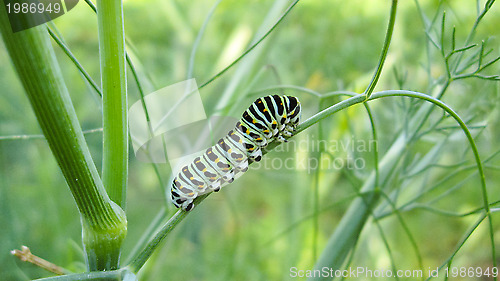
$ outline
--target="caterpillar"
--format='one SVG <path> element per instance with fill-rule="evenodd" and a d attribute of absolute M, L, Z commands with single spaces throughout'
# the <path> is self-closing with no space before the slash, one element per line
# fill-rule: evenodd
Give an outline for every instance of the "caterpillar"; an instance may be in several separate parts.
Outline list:
<path fill-rule="evenodd" d="M 171 200 L 176 207 L 188 211 L 192 210 L 194 206 L 193 201 L 199 196 L 213 191 L 217 193 L 224 184 L 233 182 L 235 174 L 247 172 L 249 161 L 259 162 L 262 157 L 262 149 L 273 141 L 286 142 L 286 139 L 292 136 L 299 122 L 301 110 L 300 102 L 296 97 L 271 95 L 259 98 L 242 114 L 242 118 L 236 123 L 235 128 L 231 130 L 213 146 L 207 149 L 203 155 L 195 158 L 193 162 L 183 167 L 173 180 L 171 190 Z"/>

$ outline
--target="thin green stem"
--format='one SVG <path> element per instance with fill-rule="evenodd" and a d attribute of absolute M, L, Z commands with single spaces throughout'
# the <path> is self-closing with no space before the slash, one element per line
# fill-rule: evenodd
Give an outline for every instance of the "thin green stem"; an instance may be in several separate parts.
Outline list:
<path fill-rule="evenodd" d="M 296 221 L 291 224 L 290 225 L 267 241 L 261 244 L 264 247 L 266 247 L 282 238 L 285 235 L 289 233 L 293 230 L 299 227 L 301 224 L 313 219 L 314 217 L 331 210 L 340 205 L 345 204 L 360 196 L 364 196 L 364 194 L 357 192 L 331 203 L 325 207 L 321 208 L 318 212 L 313 211 L 309 214 L 305 215 Z"/>
<path fill-rule="evenodd" d="M 137 273 L 153 253 L 154 251 L 161 243 L 170 233 L 189 213 L 193 212 L 194 209 L 188 212 L 181 209 L 179 209 L 168 221 L 164 226 L 155 236 L 148 244 L 145 249 L 136 256 L 127 267 L 132 273 Z M 207 197 L 210 193 L 201 196 L 194 200 L 195 208 Z"/>
<path fill-rule="evenodd" d="M 187 74 L 187 79 L 191 79 L 193 76 L 194 61 L 198 47 L 205 32 L 205 30 L 211 18 L 219 4 L 222 0 L 217 0 L 214 4 L 211 9 L 208 13 L 197 36 L 193 45 L 193 48 L 190 55 Z"/>
<path fill-rule="evenodd" d="M 103 95 L 103 183 L 108 192 L 111 199 L 124 209 L 126 201 L 126 191 L 128 175 L 128 117 L 126 75 L 125 45 L 123 19 L 123 6 L 121 0 L 98 0 L 97 5 L 98 28 L 102 87 Z"/>
<path fill-rule="evenodd" d="M 474 224 L 470 229 L 467 234 L 465 234 L 463 239 L 458 244 L 454 252 L 439 268 L 439 270 L 443 269 L 444 267 L 448 265 L 448 266 L 451 265 L 451 262 L 458 252 L 479 226 L 484 220 L 487 216 L 483 214 Z M 434 277 L 429 277 L 425 280 L 429 280 L 433 278 Z M 494 264 L 493 267 L 496 267 Z M 496 277 L 493 279 L 496 280 Z M 493 261 L 494 263 L 495 264 L 495 261 Z"/>
<path fill-rule="evenodd" d="M 484 8 L 483 9 L 478 15 L 466 39 L 464 45 L 469 45 L 472 40 L 474 37 L 477 28 L 480 22 L 492 6 L 496 0 L 488 0 L 485 4 Z M 460 64 L 459 62 L 460 62 L 464 54 L 465 53 L 460 53 L 452 73 L 456 73 L 457 70 Z"/>
<path fill-rule="evenodd" d="M 125 262 L 126 264 L 130 264 L 131 262 L 146 245 L 150 241 L 148 241 L 158 230 L 161 225 L 167 217 L 168 213 L 165 207 L 162 207 L 155 217 L 151 222 L 147 228 L 142 232 L 141 237 L 135 242 L 135 246 L 130 252 Z"/>
<path fill-rule="evenodd" d="M 150 124 L 150 120 L 149 113 L 146 106 L 144 98 L 145 97 L 143 89 L 139 79 L 138 74 L 131 59 L 127 53 L 126 58 L 127 63 L 129 66 L 133 77 L 140 95 L 141 103 L 144 110 L 146 120 L 148 123 L 149 127 L 149 132 L 152 133 L 152 129 Z"/>
<path fill-rule="evenodd" d="M 393 201 L 391 199 L 385 192 L 381 191 L 380 193 L 381 195 L 388 203 L 396 216 L 399 222 L 403 228 L 414 250 L 415 254 L 417 258 L 418 264 L 420 270 L 423 270 L 423 263 L 419 248 L 416 241 L 411 232 L 408 226 L 405 222 L 400 212 Z"/>
<path fill-rule="evenodd" d="M 43 139 L 46 137 L 42 134 L 26 134 L 24 135 L 16 135 L 0 136 L 0 141 L 19 140 L 41 139 Z M 86 130 L 82 132 L 84 135 L 89 134 L 97 133 L 102 132 L 102 128 L 98 128 L 94 129 Z"/>
<path fill-rule="evenodd" d="M 364 93 L 367 101 L 369 99 L 380 77 L 385 60 L 387 56 L 394 28 L 396 16 L 397 9 L 397 5 L 398 1 L 394 0 L 392 2 L 389 22 L 383 47 L 382 51 L 377 68 L 371 81 Z"/>
<path fill-rule="evenodd" d="M 153 134 L 153 129 L 151 125 L 149 113 L 146 105 L 144 97 L 145 97 L 143 89 L 141 84 L 135 67 L 129 55 L 127 53 L 126 55 L 126 59 L 127 63 L 129 66 L 137 86 L 139 92 L 141 103 L 142 106 L 144 111 L 146 120 L 148 124 L 148 131 L 151 137 Z M 152 165 L 159 183 L 160 188 L 164 189 L 165 185 L 161 177 L 161 174 L 158 166 L 154 161 L 150 161 Z"/>
<path fill-rule="evenodd" d="M 313 125 L 326 118 L 341 110 L 351 106 L 357 104 L 364 102 L 366 97 L 364 94 L 360 94 L 340 102 L 314 115 L 300 124 L 299 125 L 296 130 L 296 134 L 299 133 Z"/>
<path fill-rule="evenodd" d="M 378 138 L 377 136 L 375 122 L 370 108 L 368 104 L 364 103 L 365 108 L 367 112 L 371 125 L 373 143 L 373 147 L 371 149 L 373 150 L 374 158 L 375 181 L 375 185 L 376 187 L 380 187 L 379 163 L 378 148 Z"/>
<path fill-rule="evenodd" d="M 461 213 L 453 212 L 448 211 L 432 207 L 426 204 L 414 204 L 408 208 L 403 208 L 405 209 L 400 208 L 396 209 L 401 213 L 419 209 L 431 212 L 439 215 L 453 217 L 465 217 L 478 214 L 479 213 L 484 213 L 484 208 L 482 207 L 474 209 L 473 210 Z M 384 214 L 377 217 L 377 218 L 381 219 L 389 215 L 392 215 L 393 211 L 388 214 Z M 500 203 L 500 201 L 496 201 L 494 202 L 489 204 L 490 207 L 493 207 Z M 494 210 L 490 208 L 491 212 Z"/>
<path fill-rule="evenodd" d="M 291 90 L 303 92 L 307 93 L 319 98 L 326 98 L 327 96 L 320 93 L 311 89 L 304 87 L 293 85 L 280 85 L 278 86 L 274 86 L 265 88 L 250 92 L 250 94 L 257 94 L 261 93 L 272 92 L 278 90 Z"/>
<path fill-rule="evenodd" d="M 313 197 L 313 209 L 314 213 L 319 214 L 319 206 L 320 198 L 319 194 L 320 176 L 321 168 L 318 166 L 314 172 Z M 318 237 L 319 233 L 319 216 L 317 215 L 313 217 L 312 224 L 312 255 L 313 263 L 317 258 Z M 323 139 L 323 128 L 322 123 L 318 123 L 318 139 L 321 140 Z M 315 154 L 315 156 L 318 160 L 320 164 L 323 151 L 323 147 L 321 146 Z M 319 105 L 319 110 L 322 106 L 322 100 L 320 100 Z"/>
<path fill-rule="evenodd" d="M 432 112 L 434 108 L 433 107 L 427 108 L 422 107 L 420 111 L 418 111 L 422 114 L 425 114 L 421 121 L 420 120 L 418 126 L 415 131 L 414 129 L 412 136 L 411 134 L 410 139 L 414 140 L 422 128 Z M 451 80 L 447 79 L 445 83 L 438 94 L 436 99 L 440 100 L 450 85 L 451 84 Z M 416 115 L 420 116 L 420 113 Z M 423 112 L 426 111 L 425 113 Z"/>
<path fill-rule="evenodd" d="M 91 9 L 96 13 L 97 13 L 97 8 L 94 3 L 90 0 L 84 0 Z"/>
<path fill-rule="evenodd" d="M 50 35 L 53 39 L 63 50 L 68 57 L 74 64 L 85 78 L 90 85 L 96 92 L 101 98 L 102 96 L 101 89 L 85 70 L 81 64 L 66 45 L 64 41 L 56 35 L 54 31 L 49 27 L 47 25 L 47 29 Z"/>
<path fill-rule="evenodd" d="M 266 38 L 267 38 L 270 33 L 279 25 L 290 12 L 293 8 L 299 1 L 300 0 L 295 0 L 287 9 L 274 25 L 258 40 L 251 46 L 241 55 L 235 60 L 222 70 L 204 83 L 198 88 L 201 89 L 215 80 L 236 64 L 244 57 L 256 47 Z"/>

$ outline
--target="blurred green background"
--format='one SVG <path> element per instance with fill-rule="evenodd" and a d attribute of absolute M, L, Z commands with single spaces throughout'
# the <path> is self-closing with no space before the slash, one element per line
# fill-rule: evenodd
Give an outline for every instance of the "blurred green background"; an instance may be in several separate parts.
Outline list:
<path fill-rule="evenodd" d="M 290 280 L 290 267 L 310 269 L 363 181 L 373 169 L 373 151 L 341 149 L 330 151 L 335 160 L 363 159 L 363 168 L 296 167 L 291 169 L 278 165 L 288 158 L 297 164 L 303 159 L 318 159 L 317 151 L 309 146 L 297 148 L 290 144 L 268 154 L 265 160 L 220 193 L 212 195 L 179 226 L 141 271 L 141 280 Z M 278 85 L 295 85 L 323 93 L 340 90 L 363 92 L 375 69 L 383 42 L 391 3 L 381 0 L 327 1 L 301 1 L 263 44 L 232 69 L 200 91 L 208 114 L 218 113 L 212 107 L 233 84 L 238 95 L 248 95 L 230 109 L 236 117 L 260 94 L 252 92 Z M 42 134 L 4 47 L 0 44 L 0 142 L 0 273 L 2 280 L 28 280 L 52 275 L 43 270 L 17 260 L 8 252 L 25 244 L 36 254 L 54 263 L 76 272 L 84 271 L 79 214 L 63 177 L 44 139 L 33 135 Z M 191 1 L 125 0 L 124 4 L 125 28 L 131 54 L 147 93 L 186 79 L 190 56 L 195 39 L 215 1 Z M 419 192 L 460 168 L 452 179 L 422 197 L 420 202 L 449 212 L 463 213 L 483 206 L 478 178 L 473 167 L 473 158 L 462 131 L 442 129 L 431 132 L 415 143 L 409 143 L 407 152 L 389 190 L 401 190 L 401 195 L 395 205 L 400 206 Z M 228 0 L 220 3 L 212 17 L 200 42 L 194 61 L 193 76 L 200 85 L 235 59 L 257 38 L 274 23 L 290 1 L 244 1 Z M 393 40 L 380 82 L 375 90 L 400 89 L 394 70 L 406 77 L 402 88 L 432 94 L 438 91 L 430 85 L 444 75 L 444 65 L 439 53 L 431 44 L 428 60 L 426 34 L 414 1 L 400 1 Z M 444 100 L 471 125 L 483 160 L 491 156 L 486 169 L 487 184 L 491 203 L 500 200 L 500 157 L 495 154 L 500 148 L 499 82 L 467 78 L 452 84 Z M 401 215 L 418 246 L 424 269 L 440 266 L 455 251 L 456 247 L 478 216 L 446 216 L 416 208 Z M 418 269 L 418 259 L 411 242 L 396 215 L 378 220 L 390 246 L 392 257 L 388 254 L 373 220 L 364 230 L 350 266 L 391 269 L 391 261 L 399 269 Z M 127 208 L 128 234 L 121 259 L 125 259 L 163 205 L 174 211 L 164 200 L 164 192 L 150 164 L 137 161 L 131 151 Z M 75 9 L 54 21 L 69 47 L 95 81 L 100 81 L 96 15 L 81 0 Z M 295 144 L 323 139 L 346 144 L 354 140 L 369 142 L 371 135 L 370 123 L 361 105 L 328 118 L 295 138 Z M 101 128 L 100 101 L 64 53 L 53 44 L 83 130 Z M 437 12 L 439 28 L 443 9 L 447 12 L 445 46 L 450 47 L 452 26 L 456 26 L 457 45 L 461 48 L 476 18 L 476 0 L 438 1 L 418 1 L 430 21 Z M 406 99 L 393 98 L 371 102 L 378 132 L 378 152 L 382 156 L 410 116 L 405 107 L 421 105 Z M 453 261 L 460 266 L 491 267 L 491 250 L 487 225 L 482 223 Z M 490 59 L 499 55 L 500 6 L 495 4 L 475 31 L 473 43 L 489 38 L 488 47 L 493 49 Z M 330 98 L 321 104 L 314 95 L 287 89 L 286 94 L 298 95 L 304 108 L 303 119 L 338 101 Z M 96 164 L 100 168 L 102 155 L 101 133 L 97 132 L 85 135 Z M 129 70 L 129 105 L 140 99 Z M 168 182 L 172 172 L 167 164 L 159 164 L 162 180 Z M 499 216 L 494 212 L 495 237 L 500 241 Z M 426 126 L 441 118 L 441 110 L 436 110 Z M 414 165 L 426 156 L 431 157 L 424 168 Z M 491 75 L 500 73 L 497 63 L 485 72 Z M 375 214 L 382 215 L 391 208 L 380 205 Z M 314 187 L 319 193 L 319 206 L 314 203 Z M 429 153 L 440 140 L 439 154 Z M 314 214 L 314 208 L 328 208 L 325 212 Z M 428 34 L 435 37 L 439 29 L 433 28 Z M 441 168 L 436 165 L 456 165 L 451 168 Z M 411 175 L 421 169 L 429 173 Z M 450 119 L 442 125 L 455 125 Z M 329 158 L 326 152 L 320 159 Z M 26 136 L 21 139 L 8 136 Z"/>

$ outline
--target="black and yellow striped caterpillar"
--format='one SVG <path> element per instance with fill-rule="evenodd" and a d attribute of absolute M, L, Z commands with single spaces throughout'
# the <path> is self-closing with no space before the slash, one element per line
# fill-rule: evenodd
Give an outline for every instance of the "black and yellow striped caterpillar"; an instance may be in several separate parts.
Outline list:
<path fill-rule="evenodd" d="M 264 97 L 258 98 L 243 114 L 241 119 L 237 122 L 235 128 L 213 146 L 207 149 L 202 156 L 195 158 L 193 162 L 183 167 L 173 181 L 171 191 L 171 198 L 174 205 L 187 211 L 194 207 L 193 200 L 199 196 L 213 191 L 217 192 L 224 184 L 233 182 L 235 174 L 247 171 L 249 160 L 259 162 L 262 156 L 262 149 L 274 141 L 284 142 L 287 138 L 292 136 L 299 121 L 301 109 L 299 100 L 292 96 L 285 96 L 271 95 Z"/>

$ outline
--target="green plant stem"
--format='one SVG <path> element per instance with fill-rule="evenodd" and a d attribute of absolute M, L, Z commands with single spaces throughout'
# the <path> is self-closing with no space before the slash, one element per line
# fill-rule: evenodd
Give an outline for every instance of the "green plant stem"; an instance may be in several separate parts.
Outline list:
<path fill-rule="evenodd" d="M 325 266 L 335 269 L 339 268 L 356 242 L 358 236 L 367 218 L 369 211 L 368 206 L 373 206 L 373 203 L 378 200 L 378 196 L 373 196 L 367 199 L 354 201 L 342 219 L 333 235 L 332 235 L 314 269 L 320 269 Z M 464 122 L 460 118 L 454 111 L 441 101 L 433 97 L 417 92 L 397 90 L 376 93 L 371 96 L 370 100 L 386 97 L 403 96 L 425 100 L 442 108 L 455 119 L 465 133 L 473 152 L 480 177 L 481 183 L 481 191 L 483 195 L 484 209 L 489 222 L 490 238 L 492 246 L 492 257 L 495 257 L 496 253 L 493 234 L 493 227 L 484 174 L 481 161 L 473 138 Z M 349 106 L 362 102 L 363 95 L 358 95 L 336 104 L 324 110 L 305 121 L 299 127 L 301 132 L 310 126 L 340 110 Z M 404 135 L 401 135 L 386 155 L 380 165 L 380 180 L 384 182 L 392 169 L 397 162 L 398 157 L 405 147 L 404 142 Z M 367 192 L 374 189 L 373 173 L 360 191 Z M 496 266 L 495 258 L 492 263 Z"/>
<path fill-rule="evenodd" d="M 40 126 L 71 191 L 80 213 L 83 231 L 83 242 L 87 256 L 89 269 L 93 269 L 95 264 L 109 265 L 109 269 L 118 265 L 120 247 L 126 232 L 126 221 L 123 211 L 111 201 L 106 193 L 96 168 L 93 162 L 60 70 L 45 26 L 40 26 L 12 34 L 3 1 L 0 0 L 0 27 L 2 36 L 15 68 L 28 97 Z"/>
<path fill-rule="evenodd" d="M 464 236 L 458 244 L 453 254 L 439 267 L 439 271 L 440 271 L 446 266 L 450 267 L 452 261 L 455 257 L 458 252 L 472 235 L 484 220 L 487 216 L 484 214 L 481 215 L 467 233 Z M 433 277 L 429 276 L 426 280 L 426 281 L 431 279 Z M 494 277 L 493 280 L 497 280 L 497 277 Z M 497 267 L 494 264 L 493 267 Z M 495 264 L 495 261 L 492 262 Z"/>
<path fill-rule="evenodd" d="M 387 181 L 398 162 L 401 154 L 405 148 L 405 136 L 400 136 L 393 144 L 380 163 L 378 179 L 373 172 L 359 191 L 365 196 L 356 198 L 350 205 L 333 234 L 329 239 L 318 261 L 316 262 L 315 269 L 320 269 L 324 267 L 332 268 L 334 271 L 340 268 L 356 244 L 363 228 L 380 196 L 376 184 L 382 185 Z M 321 278 L 313 278 L 310 280 L 318 280 Z M 358 97 L 364 98 L 364 95 L 359 95 Z M 376 180 L 380 180 L 377 184 Z"/>
<path fill-rule="evenodd" d="M 208 13 L 201 27 L 200 31 L 199 31 L 193 44 L 193 47 L 190 54 L 187 73 L 187 79 L 189 79 L 193 78 L 193 73 L 195 57 L 202 38 L 205 33 L 206 28 L 215 11 L 219 4 L 222 0 L 217 0 L 213 5 L 209 12 Z"/>
<path fill-rule="evenodd" d="M 149 241 L 147 245 L 132 261 L 127 267 L 133 272 L 137 273 L 154 251 L 160 244 L 170 233 L 176 225 L 180 223 L 191 211 L 187 212 L 179 209 L 169 220 L 161 230 L 157 233 L 153 239 Z M 358 95 L 336 104 L 324 110 L 299 125 L 296 134 L 302 131 L 323 119 L 344 108 L 364 101 L 364 95 Z M 212 193 L 209 193 L 197 198 L 194 203 L 196 207 L 206 198 Z M 278 145 L 278 142 L 272 142 L 263 153 L 264 155 Z M 373 195 L 371 194 L 366 197 L 373 197 Z"/>
<path fill-rule="evenodd" d="M 85 78 L 90 85 L 96 92 L 101 98 L 102 96 L 101 90 L 99 87 L 86 71 L 70 50 L 66 45 L 62 39 L 58 37 L 52 29 L 48 26 L 47 25 L 47 29 L 50 35 L 53 39 L 60 47 L 68 57 L 78 69 L 79 71 Z"/>
<path fill-rule="evenodd" d="M 179 209 L 167 222 L 164 226 L 147 245 L 145 249 L 138 254 L 127 267 L 132 273 L 137 273 L 153 253 L 154 251 L 161 243 L 170 233 L 189 213 L 193 212 L 194 209 L 188 212 L 181 209 Z M 210 193 L 201 196 L 195 199 L 194 203 L 195 209 Z"/>
<path fill-rule="evenodd" d="M 496 0 L 487 0 L 485 4 L 483 9 L 478 15 L 466 39 L 464 43 L 465 46 L 470 44 L 470 43 L 474 37 L 478 26 L 480 22 L 489 10 L 493 5 Z M 465 53 L 461 52 L 456 62 L 453 72 L 454 73 L 456 72 L 460 64 L 459 63 L 462 59 Z"/>
<path fill-rule="evenodd" d="M 97 5 L 98 31 L 100 56 L 101 79 L 103 100 L 103 183 L 111 199 L 125 210 L 128 171 L 128 121 L 127 116 L 128 112 L 127 101 L 126 72 L 125 45 L 123 15 L 123 6 L 121 0 L 98 0 Z"/>
<path fill-rule="evenodd" d="M 131 59 L 126 50 L 125 49 L 126 61 L 131 71 L 140 95 L 141 101 L 142 106 L 145 114 L 146 119 L 148 122 L 148 129 L 151 136 L 153 130 L 151 126 L 149 114 L 148 110 L 145 103 L 144 97 L 145 97 L 143 88 L 142 88 L 137 71 Z M 164 186 L 157 163 L 152 163 L 152 165 L 159 182 L 159 186 L 163 188 Z M 85 0 L 88 6 L 97 14 L 97 8 L 91 0 Z M 98 93 L 102 96 L 100 92 Z"/>
<path fill-rule="evenodd" d="M 455 112 L 442 101 L 421 93 L 409 91 L 397 90 L 391 90 L 377 93 L 372 96 L 372 100 L 385 97 L 400 96 L 422 99 L 437 105 L 451 115 L 460 126 L 467 138 L 475 159 L 481 183 L 481 191 L 483 198 L 483 202 L 485 214 L 488 219 L 492 252 L 492 258 L 493 266 L 496 267 L 496 251 L 495 247 L 493 223 L 489 203 L 483 166 L 474 139 L 467 126 Z"/>
<path fill-rule="evenodd" d="M 393 33 L 395 22 L 396 17 L 397 7 L 398 0 L 393 0 L 392 2 L 389 22 L 383 47 L 381 56 L 379 60 L 379 63 L 370 83 L 364 93 L 367 101 L 369 99 L 380 77 L 385 60 L 386 59 Z"/>
<path fill-rule="evenodd" d="M 299 125 L 296 130 L 296 134 L 299 133 L 313 125 L 322 120 L 345 108 L 361 103 L 365 101 L 365 94 L 360 94 L 353 97 L 349 98 L 329 107 L 314 115 L 308 119 L 301 123 Z"/>
<path fill-rule="evenodd" d="M 370 214 L 373 207 L 378 201 L 380 197 L 378 186 L 383 186 L 390 176 L 400 157 L 405 148 L 406 135 L 402 134 L 394 143 L 384 157 L 373 174 L 367 180 L 360 191 L 364 196 L 355 200 L 350 207 L 337 227 L 337 229 L 331 237 L 315 267 L 317 269 L 327 266 L 331 268 L 339 268 L 356 243 L 360 233 Z M 426 100 L 442 108 L 456 120 L 468 138 L 473 151 L 481 178 L 481 188 L 483 195 L 485 212 L 488 217 L 492 244 L 492 254 L 495 255 L 494 241 L 492 235 L 493 229 L 482 165 L 473 139 L 466 125 L 454 111 L 441 101 L 430 96 L 416 92 L 399 90 L 374 93 L 368 101 L 385 97 L 402 96 Z M 147 246 L 128 266 L 132 272 L 137 272 L 143 265 L 162 241 L 166 238 L 173 228 L 185 218 L 189 212 L 179 210 L 147 245 Z M 343 109 L 365 101 L 365 94 L 359 94 L 348 99 L 331 106 L 306 120 L 298 126 L 295 134 L 302 132 L 311 126 Z M 269 145 L 263 153 L 265 154 L 280 144 L 275 142 Z M 210 193 L 195 199 L 195 206 L 199 205 Z"/>
<path fill-rule="evenodd" d="M 150 238 L 154 236 L 152 235 L 157 233 L 157 232 L 163 224 L 163 222 L 167 219 L 168 213 L 166 207 L 162 207 L 155 217 L 150 223 L 148 227 L 144 229 L 139 239 L 135 241 L 135 245 L 133 249 L 129 253 L 127 258 L 124 264 L 130 264 L 132 261 L 138 254 L 147 244 Z"/>
<path fill-rule="evenodd" d="M 282 15 L 272 27 L 258 40 L 253 44 L 241 55 L 235 60 L 222 70 L 208 80 L 199 87 L 199 89 L 201 89 L 209 84 L 225 73 L 225 72 L 231 68 L 256 47 L 279 25 L 290 12 L 299 1 L 300 0 L 295 0 L 285 11 Z"/>

